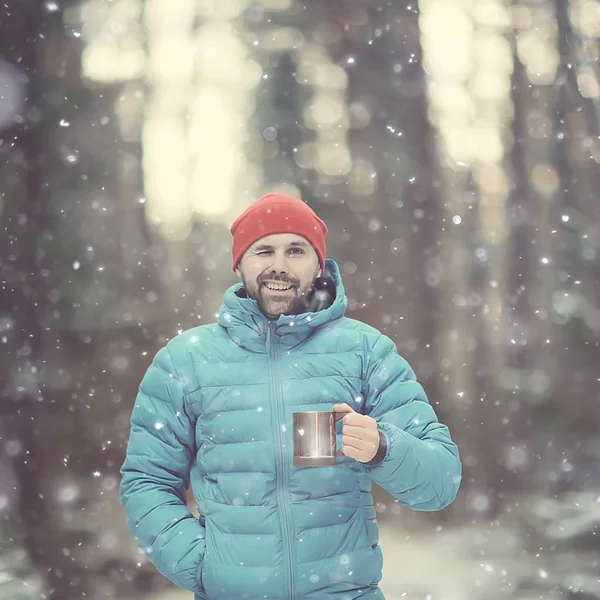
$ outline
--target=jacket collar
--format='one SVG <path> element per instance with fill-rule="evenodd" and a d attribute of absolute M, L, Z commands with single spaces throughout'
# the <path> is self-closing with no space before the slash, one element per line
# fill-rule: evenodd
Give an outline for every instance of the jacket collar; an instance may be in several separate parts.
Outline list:
<path fill-rule="evenodd" d="M 245 291 L 241 282 L 235 284 L 226 291 L 223 303 L 217 317 L 218 324 L 225 328 L 234 343 L 254 352 L 264 352 L 268 351 L 269 333 L 276 336 L 281 347 L 291 349 L 308 337 L 315 329 L 341 318 L 344 314 L 348 303 L 338 266 L 333 260 L 327 259 L 323 275 L 316 280 L 311 300 L 307 312 L 296 315 L 282 315 L 275 321 L 269 321 L 260 310 L 256 301 L 246 296 Z"/>

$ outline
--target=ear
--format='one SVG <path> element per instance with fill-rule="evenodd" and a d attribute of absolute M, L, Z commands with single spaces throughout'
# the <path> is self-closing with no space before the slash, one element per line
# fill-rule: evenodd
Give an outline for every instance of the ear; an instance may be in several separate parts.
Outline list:
<path fill-rule="evenodd" d="M 240 280 L 242 277 L 241 272 L 238 266 L 235 270 L 235 273 Z"/>

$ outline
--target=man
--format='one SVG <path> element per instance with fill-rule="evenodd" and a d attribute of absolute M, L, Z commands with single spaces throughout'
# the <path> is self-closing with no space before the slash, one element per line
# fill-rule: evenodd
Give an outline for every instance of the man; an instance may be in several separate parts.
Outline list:
<path fill-rule="evenodd" d="M 383 569 L 376 517 L 370 490 L 374 481 L 405 506 L 422 511 L 441 510 L 455 499 L 462 471 L 457 449 L 446 427 L 439 423 L 408 363 L 397 354 L 394 342 L 373 328 L 344 316 L 347 301 L 337 265 L 326 257 L 326 226 L 302 200 L 271 193 L 253 203 L 233 224 L 233 269 L 242 281 L 227 290 L 216 324 L 197 327 L 174 338 L 157 354 L 142 381 L 133 412 L 131 432 L 120 490 L 128 522 L 137 540 L 159 571 L 174 583 L 195 593 L 196 600 L 268 600 L 384 598 L 378 586 Z M 335 466 L 298 468 L 293 466 L 293 411 L 332 410 L 344 413 L 339 439 L 340 456 Z M 186 490 L 190 481 L 201 517 L 197 520 L 185 505 Z"/>

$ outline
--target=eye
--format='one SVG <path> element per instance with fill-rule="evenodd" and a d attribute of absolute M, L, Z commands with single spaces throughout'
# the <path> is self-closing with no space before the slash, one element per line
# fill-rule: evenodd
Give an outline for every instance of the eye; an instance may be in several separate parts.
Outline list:
<path fill-rule="evenodd" d="M 293 254 L 304 254 L 304 250 L 301 248 L 291 248 L 289 252 Z"/>

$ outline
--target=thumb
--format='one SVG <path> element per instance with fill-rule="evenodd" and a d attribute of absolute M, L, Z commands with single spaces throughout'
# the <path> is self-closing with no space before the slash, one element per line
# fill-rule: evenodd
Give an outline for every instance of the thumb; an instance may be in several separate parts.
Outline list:
<path fill-rule="evenodd" d="M 345 413 L 351 413 L 356 412 L 346 403 L 342 403 L 344 404 L 337 404 L 333 406 L 333 410 L 334 412 Z"/>

